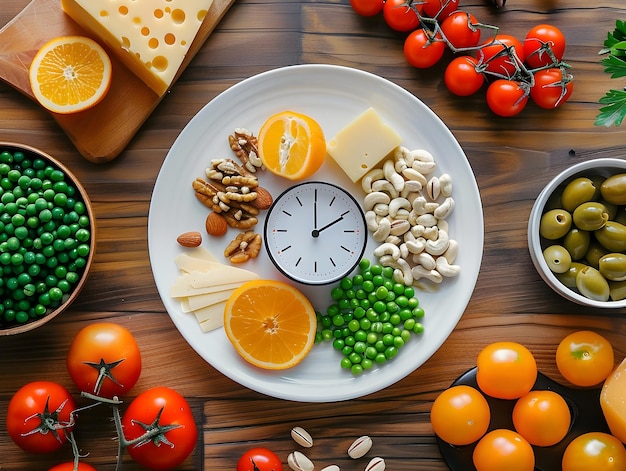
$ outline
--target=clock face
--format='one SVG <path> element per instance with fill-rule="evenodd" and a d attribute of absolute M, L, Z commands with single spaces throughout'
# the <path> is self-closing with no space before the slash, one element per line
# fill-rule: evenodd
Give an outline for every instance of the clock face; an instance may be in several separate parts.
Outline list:
<path fill-rule="evenodd" d="M 317 285 L 329 284 L 340 279 L 350 273 L 358 264 L 363 255 L 367 240 L 367 231 L 364 215 L 360 205 L 350 194 L 338 186 L 323 182 L 304 182 L 289 188 L 278 197 L 270 208 L 266 217 L 264 232 L 265 245 L 270 258 L 278 270 L 291 279 L 304 284 Z"/>

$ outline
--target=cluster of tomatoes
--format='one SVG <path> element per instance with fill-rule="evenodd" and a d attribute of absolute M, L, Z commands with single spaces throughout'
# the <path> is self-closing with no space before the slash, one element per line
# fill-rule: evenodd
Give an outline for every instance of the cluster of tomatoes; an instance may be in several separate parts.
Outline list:
<path fill-rule="evenodd" d="M 455 95 L 468 96 L 475 94 L 486 84 L 486 100 L 490 109 L 499 116 L 508 117 L 516 115 L 524 109 L 530 98 L 539 107 L 547 109 L 557 108 L 568 100 L 573 90 L 573 76 L 568 72 L 569 66 L 562 61 L 566 43 L 563 33 L 555 26 L 544 24 L 533 27 L 527 34 L 523 42 L 513 36 L 500 33 L 497 27 L 479 23 L 475 16 L 458 8 L 460 0 L 350 0 L 352 8 L 360 15 L 373 16 L 381 13 L 387 25 L 395 31 L 407 34 L 404 44 L 404 53 L 408 63 L 418 68 L 428 68 L 437 64 L 448 49 L 456 55 L 445 68 L 444 81 L 448 89 Z"/>
<path fill-rule="evenodd" d="M 66 362 L 70 377 L 83 396 L 94 401 L 86 406 L 77 407 L 77 402 L 69 391 L 62 385 L 49 381 L 37 381 L 26 384 L 13 395 L 7 409 L 7 431 L 12 440 L 27 453 L 48 453 L 58 450 L 69 442 L 74 452 L 74 461 L 63 463 L 53 467 L 48 471 L 72 471 L 79 457 L 73 431 L 79 413 L 100 404 L 112 405 L 114 412 L 113 417 L 119 434 L 118 469 L 123 449 L 127 450 L 133 460 L 148 469 L 165 470 L 175 468 L 190 455 L 196 445 L 197 427 L 189 405 L 184 397 L 174 390 L 167 387 L 155 387 L 142 392 L 130 402 L 123 415 L 119 413 L 120 397 L 127 393 L 136 383 L 141 373 L 141 354 L 134 336 L 125 328 L 117 324 L 103 322 L 89 325 L 77 333 L 68 351 Z M 76 468 L 80 471 L 95 471 L 94 467 L 81 460 Z"/>
<path fill-rule="evenodd" d="M 536 462 L 533 447 L 550 447 L 561 443 L 569 432 L 574 418 L 564 397 L 551 389 L 534 389 L 538 374 L 535 358 L 526 347 L 516 342 L 504 341 L 487 345 L 477 356 L 476 382 L 479 389 L 463 384 L 452 386 L 439 395 L 434 402 L 431 411 L 431 422 L 434 432 L 443 440 L 454 446 L 474 445 L 472 460 L 477 471 L 506 470 L 534 471 Z M 578 331 L 567 336 L 558 345 L 555 358 L 558 370 L 567 381 L 576 386 L 586 387 L 599 385 L 612 373 L 614 366 L 614 350 L 607 339 L 592 331 Z M 589 469 L 626 469 L 626 449 L 615 436 L 598 431 L 579 434 L 568 444 L 561 458 L 561 470 L 566 471 Z M 491 423 L 491 412 L 487 397 L 515 401 L 511 417 L 514 429 L 498 428 L 488 431 Z"/>

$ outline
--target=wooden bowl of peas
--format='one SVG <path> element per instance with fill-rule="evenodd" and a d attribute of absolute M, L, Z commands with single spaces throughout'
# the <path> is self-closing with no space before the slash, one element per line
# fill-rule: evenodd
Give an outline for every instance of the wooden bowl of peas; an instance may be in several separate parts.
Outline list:
<path fill-rule="evenodd" d="M 62 164 L 49 155 L 30 146 L 8 142 L 0 142 L 0 275 L 0 336 L 20 334 L 34 329 L 48 322 L 68 308 L 79 294 L 87 278 L 95 253 L 95 220 L 87 193 L 75 176 Z"/>

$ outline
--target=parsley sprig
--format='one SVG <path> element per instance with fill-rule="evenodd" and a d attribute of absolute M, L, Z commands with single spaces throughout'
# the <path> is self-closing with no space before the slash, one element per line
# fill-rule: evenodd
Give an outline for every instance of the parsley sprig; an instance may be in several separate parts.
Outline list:
<path fill-rule="evenodd" d="M 621 20 L 617 20 L 615 30 L 608 33 L 607 38 L 604 43 L 604 48 L 598 53 L 601 55 L 608 55 L 600 61 L 606 73 L 610 74 L 612 79 L 626 77 L 626 22 Z M 626 116 L 626 87 L 621 90 L 610 89 L 599 101 L 602 106 L 596 119 L 594 124 L 599 126 L 602 125 L 609 127 L 613 125 L 620 126 L 623 120 Z"/>

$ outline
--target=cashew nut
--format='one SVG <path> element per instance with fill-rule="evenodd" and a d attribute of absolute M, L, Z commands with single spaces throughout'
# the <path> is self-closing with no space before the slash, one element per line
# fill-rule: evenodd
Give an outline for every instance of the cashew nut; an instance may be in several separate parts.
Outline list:
<path fill-rule="evenodd" d="M 405 242 L 406 246 L 410 253 L 414 254 L 418 254 L 425 250 L 426 244 L 426 240 L 422 238 L 418 238 L 414 240 L 410 240 Z"/>
<path fill-rule="evenodd" d="M 438 233 L 438 238 L 435 240 L 427 240 L 425 250 L 430 254 L 434 256 L 438 256 L 443 254 L 447 249 L 449 245 L 449 238 L 447 233 L 440 230 Z"/>
<path fill-rule="evenodd" d="M 372 191 L 379 192 L 386 192 L 391 198 L 395 198 L 399 195 L 398 191 L 391 182 L 383 178 L 372 183 Z"/>
<path fill-rule="evenodd" d="M 455 200 L 451 197 L 447 197 L 441 204 L 433 213 L 437 219 L 445 219 L 451 214 L 454 209 L 455 205 Z"/>
<path fill-rule="evenodd" d="M 458 275 L 460 271 L 460 266 L 456 265 L 449 264 L 448 260 L 445 257 L 441 256 L 436 259 L 436 269 L 442 276 L 447 277 L 454 277 Z"/>
<path fill-rule="evenodd" d="M 378 222 L 378 226 L 373 235 L 374 240 L 379 243 L 383 242 L 390 234 L 391 225 L 391 221 L 385 217 Z"/>
<path fill-rule="evenodd" d="M 450 176 L 446 173 L 445 173 L 440 176 L 439 175 L 439 180 L 441 187 L 441 194 L 445 197 L 451 196 L 452 194 L 452 181 Z"/>
<path fill-rule="evenodd" d="M 389 204 L 389 213 L 390 217 L 395 218 L 397 217 L 398 212 L 401 208 L 408 211 L 412 209 L 411 203 L 405 198 L 398 197 L 391 200 Z M 407 215 L 408 217 L 408 212 Z"/>
<path fill-rule="evenodd" d="M 418 225 L 422 225 L 425 227 L 431 227 L 436 226 L 437 222 L 437 218 L 432 214 L 428 213 L 421 215 L 417 217 L 416 221 Z"/>
<path fill-rule="evenodd" d="M 377 215 L 383 217 L 388 215 L 389 213 L 389 205 L 381 203 L 377 203 L 373 208 L 373 212 Z"/>
<path fill-rule="evenodd" d="M 404 178 L 400 174 L 396 172 L 395 167 L 393 160 L 386 160 L 383 166 L 383 172 L 386 179 L 392 183 L 397 192 L 403 191 L 404 183 Z"/>
<path fill-rule="evenodd" d="M 433 256 L 426 252 L 422 252 L 417 254 L 413 257 L 413 261 L 428 270 L 432 270 L 436 268 L 436 261 Z"/>
<path fill-rule="evenodd" d="M 423 188 L 427 183 L 426 177 L 421 173 L 412 167 L 408 167 L 400 173 L 409 181 L 414 181 L 420 183 Z"/>
<path fill-rule="evenodd" d="M 413 285 L 413 279 L 412 270 L 408 262 L 402 258 L 394 259 L 389 255 L 383 255 L 379 260 L 381 265 L 390 267 L 394 268 L 394 280 L 397 282 L 403 283 L 407 286 Z"/>
<path fill-rule="evenodd" d="M 451 239 L 450 238 L 449 243 L 447 250 L 441 256 L 445 257 L 449 264 L 453 264 L 456 259 L 456 258 L 458 251 L 458 243 L 455 239 Z"/>
<path fill-rule="evenodd" d="M 435 176 L 434 176 L 427 182 L 426 191 L 432 201 L 436 200 L 439 196 L 441 189 L 441 185 L 439 179 Z"/>
<path fill-rule="evenodd" d="M 391 222 L 390 234 L 396 236 L 400 236 L 406 233 L 411 227 L 410 223 L 406 220 L 402 219 L 397 219 Z"/>
<path fill-rule="evenodd" d="M 372 193 L 372 183 L 385 177 L 384 176 L 382 169 L 378 168 L 374 168 L 365 174 L 362 179 L 361 184 L 362 188 L 365 193 Z"/>
<path fill-rule="evenodd" d="M 387 242 L 385 242 L 376 248 L 373 253 L 376 257 L 380 258 L 386 255 L 391 257 L 395 260 L 399 259 L 401 254 L 400 249 L 397 245 Z"/>
<path fill-rule="evenodd" d="M 366 195 L 364 199 L 364 210 L 367 211 L 371 210 L 375 205 L 381 203 L 385 204 L 389 204 L 391 198 L 386 194 L 382 192 L 371 192 Z"/>
<path fill-rule="evenodd" d="M 376 214 L 374 211 L 370 210 L 365 213 L 365 218 L 367 227 L 369 231 L 373 232 L 377 230 L 379 225 L 378 223 L 378 219 Z"/>
<path fill-rule="evenodd" d="M 422 278 L 425 278 L 433 282 L 438 284 L 443 281 L 443 276 L 436 270 L 428 270 L 420 265 L 416 265 L 410 270 L 414 280 L 418 280 Z"/>

